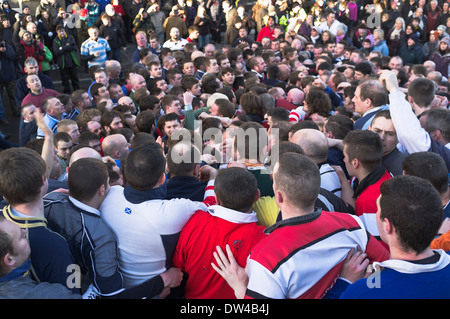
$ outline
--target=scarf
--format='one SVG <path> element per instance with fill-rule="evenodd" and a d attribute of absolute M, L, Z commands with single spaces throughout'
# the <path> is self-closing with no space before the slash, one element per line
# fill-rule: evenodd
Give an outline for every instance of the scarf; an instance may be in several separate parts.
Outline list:
<path fill-rule="evenodd" d="M 213 21 L 217 21 L 217 19 L 219 3 L 218 1 L 213 1 L 215 2 L 211 5 L 210 9 L 211 11 L 211 15 L 213 19 Z"/>
<path fill-rule="evenodd" d="M 399 37 L 402 30 L 400 30 L 402 29 L 398 30 L 395 28 L 394 28 L 390 36 L 390 40 L 391 38 L 392 40 L 396 38 L 397 37 Z"/>
<path fill-rule="evenodd" d="M 374 170 L 361 181 L 356 180 L 355 178 L 353 186 L 354 193 L 353 198 L 357 198 L 365 189 L 371 185 L 376 183 L 384 174 L 385 173 L 385 169 L 382 165 L 378 165 Z"/>

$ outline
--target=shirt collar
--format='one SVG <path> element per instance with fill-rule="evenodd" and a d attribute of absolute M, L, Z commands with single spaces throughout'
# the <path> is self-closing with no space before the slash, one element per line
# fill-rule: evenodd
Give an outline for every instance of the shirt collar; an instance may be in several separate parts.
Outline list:
<path fill-rule="evenodd" d="M 167 187 L 166 184 L 163 185 L 157 188 L 153 188 L 148 190 L 142 191 L 136 190 L 134 189 L 127 183 L 124 188 L 124 195 L 126 199 L 130 202 L 134 204 L 138 204 L 149 200 L 154 200 L 158 199 L 160 200 L 164 199 L 165 196 L 167 191 Z"/>
<path fill-rule="evenodd" d="M 1 277 L 0 278 L 0 283 L 1 283 L 23 277 L 29 274 L 29 270 L 31 265 L 31 262 L 29 258 L 25 263 L 11 271 L 11 272 Z"/>
<path fill-rule="evenodd" d="M 274 225 L 271 226 L 266 228 L 264 232 L 265 234 L 269 234 L 271 233 L 278 228 L 280 228 L 286 226 L 293 226 L 301 224 L 308 223 L 320 217 L 322 212 L 321 208 L 317 210 L 310 214 L 284 219 L 281 218 L 281 212 L 278 214 L 277 221 Z"/>
<path fill-rule="evenodd" d="M 377 111 L 382 107 L 380 106 L 376 107 L 374 107 L 366 111 L 363 115 L 364 116 L 373 112 Z"/>
<path fill-rule="evenodd" d="M 100 216 L 100 212 L 99 210 L 84 203 L 74 198 L 69 195 L 69 200 L 77 207 L 87 212 Z"/>
<path fill-rule="evenodd" d="M 208 211 L 211 215 L 228 221 L 234 223 L 250 223 L 258 221 L 257 214 L 253 211 L 250 213 L 244 213 L 218 205 L 213 205 L 208 207 Z"/>

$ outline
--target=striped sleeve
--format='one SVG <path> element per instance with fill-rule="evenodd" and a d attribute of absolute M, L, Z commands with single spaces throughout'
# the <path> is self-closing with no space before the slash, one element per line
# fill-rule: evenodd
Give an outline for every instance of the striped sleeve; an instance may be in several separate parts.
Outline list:
<path fill-rule="evenodd" d="M 80 50 L 80 54 L 85 56 L 89 55 L 89 49 L 88 45 L 89 47 L 88 42 L 87 44 L 86 42 L 82 44 Z"/>
<path fill-rule="evenodd" d="M 210 180 L 207 185 L 205 189 L 204 199 L 203 202 L 206 206 L 211 206 L 216 204 L 215 194 L 214 189 L 214 180 Z"/>
<path fill-rule="evenodd" d="M 289 115 L 289 122 L 294 122 L 294 123 L 303 121 L 304 120 L 306 116 L 306 112 L 305 111 L 304 112 L 302 107 L 298 107 L 298 108 L 292 110 Z"/>

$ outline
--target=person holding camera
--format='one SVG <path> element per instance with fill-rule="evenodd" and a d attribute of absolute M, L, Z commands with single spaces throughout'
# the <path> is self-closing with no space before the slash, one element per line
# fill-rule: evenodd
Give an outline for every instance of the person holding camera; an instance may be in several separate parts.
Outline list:
<path fill-rule="evenodd" d="M 19 43 L 16 50 L 17 56 L 18 61 L 22 71 L 25 75 L 24 64 L 25 60 L 29 57 L 34 57 L 38 63 L 40 72 L 42 71 L 42 67 L 41 63 L 44 59 L 45 53 L 43 46 L 39 46 L 33 38 L 30 32 L 26 30 L 21 30 L 19 33 L 20 42 Z"/>
<path fill-rule="evenodd" d="M 64 89 L 63 93 L 71 93 L 70 85 L 69 80 L 70 79 L 74 91 L 80 89 L 78 74 L 78 68 L 80 65 L 80 59 L 78 55 L 78 49 L 75 40 L 73 36 L 67 34 L 63 25 L 58 25 L 56 28 L 57 35 L 53 41 L 53 51 L 55 55 L 57 63 L 59 67 L 61 79 Z"/>

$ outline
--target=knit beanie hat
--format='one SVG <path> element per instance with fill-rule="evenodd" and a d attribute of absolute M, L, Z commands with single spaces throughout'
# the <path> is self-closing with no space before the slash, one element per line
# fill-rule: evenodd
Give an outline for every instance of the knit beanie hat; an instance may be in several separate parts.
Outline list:
<path fill-rule="evenodd" d="M 440 40 L 442 42 L 448 43 L 447 44 L 450 48 L 450 37 L 445 37 Z"/>
<path fill-rule="evenodd" d="M 419 36 L 417 34 L 413 34 L 408 38 L 411 39 L 417 44 L 419 41 Z"/>
<path fill-rule="evenodd" d="M 438 31 L 439 29 L 443 30 L 444 34 L 446 30 L 446 26 L 443 25 L 439 25 L 437 28 Z"/>
<path fill-rule="evenodd" d="M 29 33 L 29 31 L 22 29 L 19 33 L 19 38 L 22 39 L 22 38 L 25 34 Z"/>

